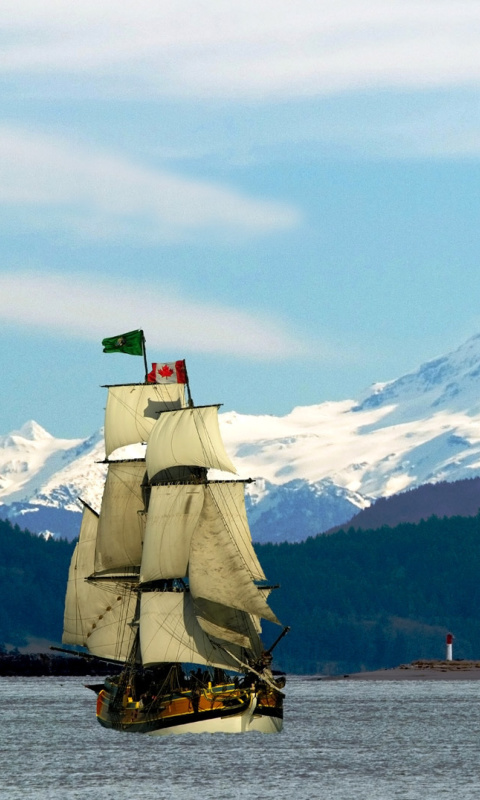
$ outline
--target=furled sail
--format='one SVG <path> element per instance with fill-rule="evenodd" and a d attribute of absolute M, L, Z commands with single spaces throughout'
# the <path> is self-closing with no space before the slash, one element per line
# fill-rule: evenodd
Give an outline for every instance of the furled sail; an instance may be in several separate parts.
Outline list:
<path fill-rule="evenodd" d="M 146 582 L 160 579 L 181 578 L 187 576 L 191 537 L 199 518 L 203 506 L 205 485 L 185 484 L 153 485 L 151 491 L 139 581 Z"/>
<path fill-rule="evenodd" d="M 127 445 L 147 441 L 151 430 L 158 418 L 160 413 L 167 410 L 185 408 L 185 384 L 136 384 L 109 386 L 105 417 L 105 445 L 107 458 L 116 449 Z"/>
<path fill-rule="evenodd" d="M 63 643 L 85 646 L 94 655 L 108 659 L 123 661 L 127 659 L 133 642 L 134 634 L 129 624 L 133 620 L 136 606 L 136 594 L 132 593 L 119 583 L 97 584 L 84 580 L 94 572 L 95 545 L 97 532 L 98 517 L 89 506 L 84 506 L 80 536 L 72 557 L 68 578 L 64 617 Z"/>
<path fill-rule="evenodd" d="M 202 598 L 227 606 L 238 609 L 279 624 L 278 620 L 252 579 L 252 575 L 245 561 L 244 554 L 231 534 L 210 490 L 216 484 L 212 484 L 205 493 L 205 498 L 201 518 L 192 537 L 190 550 L 189 577 L 190 591 L 194 600 Z"/>
<path fill-rule="evenodd" d="M 218 406 L 205 406 L 188 408 L 161 414 L 150 434 L 147 447 L 146 459 L 148 474 L 151 481 L 158 472 L 172 467 L 185 465 L 216 469 L 237 473 L 226 452 L 220 434 L 218 420 Z"/>
<path fill-rule="evenodd" d="M 109 462 L 98 527 L 95 557 L 95 572 L 140 565 L 142 556 L 142 547 L 145 525 L 144 501 L 142 489 L 142 485 L 145 474 L 145 463 L 142 459 L 135 461 L 127 461 Z"/>
<path fill-rule="evenodd" d="M 203 631 L 196 619 L 191 596 L 185 592 L 143 592 L 141 596 L 140 623 L 140 644 L 143 666 L 149 666 L 166 662 L 180 662 L 193 663 L 229 669 L 238 669 L 238 663 Z M 235 650 L 231 645 L 230 650 Z"/>

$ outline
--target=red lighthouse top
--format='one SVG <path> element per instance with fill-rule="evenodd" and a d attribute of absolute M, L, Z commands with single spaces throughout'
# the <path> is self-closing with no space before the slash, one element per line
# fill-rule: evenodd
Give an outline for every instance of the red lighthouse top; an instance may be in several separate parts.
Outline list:
<path fill-rule="evenodd" d="M 446 644 L 452 644 L 453 640 L 453 635 L 450 633 L 448 633 L 446 637 Z"/>

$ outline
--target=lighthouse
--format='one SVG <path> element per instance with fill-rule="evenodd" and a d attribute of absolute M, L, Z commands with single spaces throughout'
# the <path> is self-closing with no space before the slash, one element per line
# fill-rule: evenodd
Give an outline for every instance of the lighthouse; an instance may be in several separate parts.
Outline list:
<path fill-rule="evenodd" d="M 452 661 L 452 651 L 453 635 L 449 632 L 446 637 L 446 660 L 448 661 Z"/>

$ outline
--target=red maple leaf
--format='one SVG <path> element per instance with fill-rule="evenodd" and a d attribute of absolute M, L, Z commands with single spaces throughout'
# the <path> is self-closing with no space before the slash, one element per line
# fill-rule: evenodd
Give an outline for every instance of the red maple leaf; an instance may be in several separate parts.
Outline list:
<path fill-rule="evenodd" d="M 162 377 L 167 378 L 171 377 L 173 375 L 173 371 L 166 363 L 162 368 L 158 370 L 158 374 Z"/>

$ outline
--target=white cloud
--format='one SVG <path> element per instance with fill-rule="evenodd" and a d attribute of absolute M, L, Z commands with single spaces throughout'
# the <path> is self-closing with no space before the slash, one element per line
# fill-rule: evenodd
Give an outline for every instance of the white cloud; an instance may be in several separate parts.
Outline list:
<path fill-rule="evenodd" d="M 19 227 L 52 227 L 75 231 L 83 236 L 99 239 L 154 241 L 176 240 L 205 232 L 227 237 L 261 234 L 295 225 L 299 220 L 298 211 L 284 204 L 254 199 L 234 190 L 211 182 L 184 178 L 165 171 L 150 169 L 106 152 L 89 150 L 59 139 L 36 135 L 6 127 L 0 127 L 0 205 L 20 209 L 14 224 Z"/>
<path fill-rule="evenodd" d="M 283 323 L 270 317 L 216 304 L 189 300 L 185 293 L 168 286 L 163 281 L 156 285 L 134 285 L 121 280 L 100 279 L 95 275 L 76 275 L 40 274 L 36 272 L 0 273 L 0 318 L 7 322 L 49 330 L 56 334 L 97 341 L 108 335 L 136 329 L 142 324 L 148 336 L 148 344 L 164 349 L 184 348 L 194 352 L 220 353 L 263 360 L 273 360 L 305 355 L 310 348 L 287 332 Z"/>
<path fill-rule="evenodd" d="M 369 87 L 423 87 L 479 84 L 480 75 L 480 6 L 476 0 L 380 0 L 326 0 L 225 0 L 221 3 L 216 0 L 164 0 L 161 4 L 150 0 L 120 5 L 112 0 L 75 2 L 71 0 L 18 0 L 2 10 L 3 44 L 0 69 L 4 74 L 53 75 L 64 84 L 70 76 L 85 76 L 84 91 L 120 94 L 143 93 L 148 95 L 239 98 L 292 97 L 309 96 Z"/>

